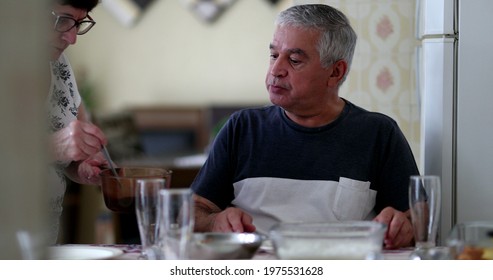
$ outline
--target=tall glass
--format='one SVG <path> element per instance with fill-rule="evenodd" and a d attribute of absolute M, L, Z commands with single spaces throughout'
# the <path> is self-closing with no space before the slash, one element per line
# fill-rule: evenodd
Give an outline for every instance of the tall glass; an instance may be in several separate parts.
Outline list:
<path fill-rule="evenodd" d="M 160 239 L 164 255 L 164 259 L 189 259 L 189 248 L 194 226 L 194 209 L 192 195 L 192 191 L 189 189 L 164 189 L 159 192 L 160 201 L 160 205 L 159 209 L 160 213 Z"/>
<path fill-rule="evenodd" d="M 162 259 L 162 251 L 159 242 L 159 219 L 158 215 L 159 191 L 165 188 L 165 178 L 147 178 L 145 179 L 138 179 L 136 183 L 135 208 L 138 225 L 142 248 L 141 259 Z"/>
<path fill-rule="evenodd" d="M 409 193 L 409 202 L 415 241 L 415 250 L 412 256 L 415 259 L 431 259 L 435 253 L 436 241 L 439 223 L 441 204 L 441 188 L 440 177 L 433 175 L 427 175 L 423 176 L 410 176 Z"/>

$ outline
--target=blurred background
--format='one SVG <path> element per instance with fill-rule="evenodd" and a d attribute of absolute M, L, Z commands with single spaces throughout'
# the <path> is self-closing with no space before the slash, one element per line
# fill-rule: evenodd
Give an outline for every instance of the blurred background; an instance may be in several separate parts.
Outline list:
<path fill-rule="evenodd" d="M 355 57 L 349 78 L 340 91 L 342 96 L 367 109 L 382 112 L 394 118 L 402 128 L 417 156 L 419 156 L 419 113 L 415 82 L 415 0 L 388 0 L 278 1 L 256 0 L 217 1 L 147 0 L 143 6 L 133 10 L 126 3 L 137 0 L 103 0 L 92 14 L 97 23 L 91 32 L 79 37 L 76 45 L 67 50 L 79 81 L 79 86 L 86 95 L 86 101 L 95 116 L 106 116 L 144 107 L 204 108 L 211 107 L 239 107 L 268 104 L 268 96 L 263 82 L 268 65 L 269 47 L 277 13 L 290 5 L 304 3 L 325 3 L 339 8 L 348 15 L 359 37 Z M 216 3 L 226 3 L 211 21 L 201 17 L 196 4 L 201 2 Z"/>
<path fill-rule="evenodd" d="M 348 79 L 341 89 L 341 96 L 369 110 L 382 112 L 394 118 L 402 128 L 419 163 L 420 118 L 415 87 L 415 0 L 268 1 L 264 0 L 209 1 L 158 0 L 136 3 L 132 0 L 104 0 L 91 14 L 98 24 L 90 32 L 79 37 L 76 45 L 69 48 L 68 53 L 81 89 L 96 121 L 105 129 L 111 143 L 107 146 L 120 165 L 142 165 L 163 166 L 178 171 L 173 176 L 173 185 L 188 186 L 201 163 L 203 153 L 226 117 L 238 108 L 269 104 L 268 94 L 263 83 L 269 60 L 269 44 L 272 38 L 275 16 L 282 10 L 294 4 L 311 3 L 323 3 L 333 5 L 347 14 L 359 37 L 353 65 Z M 93 198 L 100 200 L 100 195 L 96 189 Z M 187 166 L 175 166 L 178 159 Z M 179 174 L 182 169 L 188 170 L 185 177 Z M 216 5 L 216 9 L 200 5 L 204 4 Z M 91 228 L 89 223 L 81 228 Z"/>
<path fill-rule="evenodd" d="M 269 104 L 268 94 L 263 83 L 269 60 L 269 44 L 272 38 L 275 17 L 282 10 L 294 4 L 311 3 L 325 3 L 341 9 L 349 18 L 359 37 L 355 56 L 349 77 L 341 89 L 341 96 L 366 109 L 385 113 L 397 121 L 409 141 L 418 163 L 420 134 L 419 101 L 416 94 L 415 64 L 415 0 L 352 0 L 312 1 L 226 0 L 220 1 L 190 0 L 103 0 L 91 15 L 98 24 L 88 33 L 78 37 L 76 45 L 70 47 L 67 52 L 78 81 L 79 88 L 95 122 L 101 126 L 109 138 L 108 150 L 119 165 L 159 166 L 174 170 L 173 187 L 187 187 L 200 167 L 210 142 L 226 117 L 239 108 Z M 129 237 L 122 236 L 122 232 L 129 232 L 122 223 L 128 218 L 109 212 L 104 205 L 100 189 L 96 186 L 70 186 L 66 198 L 61 243 L 93 243 L 136 242 Z"/>

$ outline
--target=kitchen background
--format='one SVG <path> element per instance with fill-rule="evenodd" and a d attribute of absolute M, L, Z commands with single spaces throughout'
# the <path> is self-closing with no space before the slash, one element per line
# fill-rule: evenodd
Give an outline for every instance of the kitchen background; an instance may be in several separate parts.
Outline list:
<path fill-rule="evenodd" d="M 263 83 L 269 60 L 268 46 L 272 38 L 275 18 L 280 11 L 294 4 L 311 3 L 323 3 L 335 6 L 347 15 L 359 37 L 350 76 L 341 89 L 340 95 L 369 110 L 385 113 L 397 121 L 408 140 L 419 165 L 420 159 L 420 123 L 419 100 L 416 91 L 415 66 L 417 41 L 415 34 L 415 0 L 355 0 L 311 1 L 226 0 L 220 1 L 178 0 L 105 0 L 91 13 L 97 24 L 90 33 L 79 37 L 76 45 L 69 48 L 68 53 L 78 81 L 93 114 L 99 120 L 133 110 L 160 108 L 180 108 L 237 107 L 268 104 L 270 99 Z M 66 224 L 65 241 L 85 243 L 112 243 L 121 239 L 118 232 L 130 232 L 114 226 L 129 219 L 108 212 L 102 201 L 100 189 L 80 188 L 75 186 L 76 196 L 67 195 L 66 214 Z M 212 17 L 204 3 L 222 6 Z M 168 150 L 163 141 L 156 139 L 147 141 Z M 167 115 L 150 117 L 156 119 L 172 119 Z M 131 166 L 141 162 L 126 162 Z"/>
<path fill-rule="evenodd" d="M 268 45 L 271 41 L 274 28 L 274 20 L 279 11 L 298 3 L 325 3 L 340 8 L 348 15 L 359 37 L 351 74 L 341 89 L 342 96 L 365 108 L 390 115 L 398 122 L 410 143 L 418 162 L 420 154 L 420 140 L 419 100 L 416 94 L 415 64 L 415 0 L 270 1 L 266 0 L 225 0 L 221 1 L 177 0 L 104 0 L 92 13 L 98 24 L 88 33 L 79 37 L 76 45 L 69 48 L 67 52 L 78 79 L 79 87 L 96 121 L 139 108 L 239 107 L 269 103 L 264 81 L 269 59 Z M 0 15 L 7 23 L 0 26 L 2 38 L 9 38 L 19 46 L 0 44 L 1 54 L 14 62 L 0 64 L 0 87 L 2 94 L 2 128 L 12 132 L 3 134 L 0 147 L 4 147 L 1 165 L 2 213 L 9 213 L 19 205 L 24 205 L 17 218 L 3 215 L 0 222 L 15 227 L 20 223 L 34 227 L 41 227 L 43 219 L 38 198 L 43 195 L 43 154 L 39 154 L 42 141 L 36 104 L 42 104 L 45 97 L 43 78 L 36 74 L 44 64 L 29 57 L 25 60 L 36 67 L 24 66 L 21 53 L 37 54 L 43 50 L 37 47 L 44 42 L 39 24 L 43 2 L 36 0 L 26 0 L 28 4 L 1 1 Z M 115 241 L 114 213 L 110 213 L 104 205 L 100 188 L 87 186 L 74 186 L 75 193 L 67 193 L 64 209 L 66 231 L 62 233 L 60 242 L 79 243 L 110 243 Z M 205 19 L 197 13 L 211 11 L 197 5 L 207 2 L 225 6 L 224 11 Z M 27 24 L 17 27 L 19 17 L 25 18 Z M 0 246 L 10 246 L 15 243 L 3 238 L 4 242 Z M 30 83 L 11 83 L 28 79 Z M 27 170 L 33 176 L 23 176 Z M 30 44 L 31 40 L 36 40 L 37 44 Z"/>
<path fill-rule="evenodd" d="M 87 34 L 79 37 L 76 45 L 69 48 L 68 53 L 79 80 L 79 86 L 90 89 L 90 104 L 95 115 L 104 115 L 125 110 L 134 106 L 192 106 L 268 104 L 269 100 L 264 84 L 264 78 L 268 65 L 268 45 L 271 41 L 274 27 L 274 19 L 279 11 L 293 4 L 304 3 L 326 3 L 339 8 L 347 14 L 359 36 L 354 62 L 348 79 L 341 89 L 342 96 L 367 109 L 382 112 L 391 116 L 398 122 L 408 139 L 419 163 L 419 117 L 418 100 L 415 89 L 415 48 L 416 42 L 414 32 L 415 0 L 405 0 L 276 1 L 258 0 L 215 1 L 195 1 L 159 0 L 151 1 L 137 13 L 128 12 L 129 16 L 116 16 L 127 1 L 104 0 L 92 13 L 97 25 Z M 192 5 L 200 2 L 226 3 L 223 11 L 211 22 L 198 17 Z"/>

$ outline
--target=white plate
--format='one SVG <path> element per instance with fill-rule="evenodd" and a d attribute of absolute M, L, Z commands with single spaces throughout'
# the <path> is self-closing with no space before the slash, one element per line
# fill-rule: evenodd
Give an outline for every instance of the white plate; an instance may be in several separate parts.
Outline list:
<path fill-rule="evenodd" d="M 65 245 L 61 246 L 53 246 L 48 248 L 49 258 L 56 260 L 87 260 L 110 259 L 115 258 L 123 254 L 122 250 L 116 248 L 102 247 L 96 246 L 74 245 Z"/>

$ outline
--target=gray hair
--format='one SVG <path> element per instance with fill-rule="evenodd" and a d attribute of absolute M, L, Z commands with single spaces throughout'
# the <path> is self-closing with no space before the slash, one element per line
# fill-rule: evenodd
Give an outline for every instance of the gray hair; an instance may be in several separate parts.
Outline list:
<path fill-rule="evenodd" d="M 299 5 L 291 7 L 286 10 L 281 12 L 278 16 L 275 23 L 280 26 L 291 26 L 301 28 L 315 29 L 320 30 L 321 34 L 317 49 L 319 53 L 322 67 L 327 68 L 335 62 L 339 60 L 343 60 L 347 62 L 348 68 L 340 84 L 345 80 L 352 62 L 357 39 L 357 35 L 351 26 L 347 17 L 340 11 L 330 6 L 321 4 L 310 4 L 308 5 Z"/>

